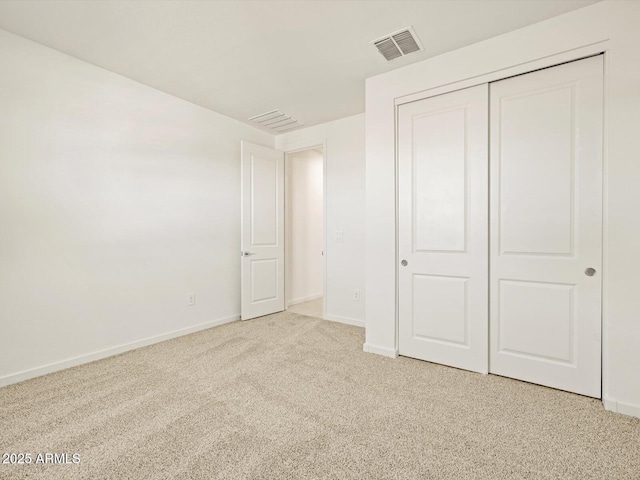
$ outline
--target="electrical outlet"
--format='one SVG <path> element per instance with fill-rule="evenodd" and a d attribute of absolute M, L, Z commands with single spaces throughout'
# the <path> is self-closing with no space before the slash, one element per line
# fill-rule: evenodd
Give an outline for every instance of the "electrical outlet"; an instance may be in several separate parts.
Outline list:
<path fill-rule="evenodd" d="M 355 289 L 353 295 L 353 300 L 356 301 L 360 301 L 360 291 L 359 289 Z"/>
<path fill-rule="evenodd" d="M 335 241 L 338 242 L 343 242 L 343 232 L 341 231 L 335 231 Z"/>
<path fill-rule="evenodd" d="M 187 296 L 187 304 L 188 306 L 192 306 L 195 305 L 196 300 L 196 296 L 194 292 L 190 292 Z"/>

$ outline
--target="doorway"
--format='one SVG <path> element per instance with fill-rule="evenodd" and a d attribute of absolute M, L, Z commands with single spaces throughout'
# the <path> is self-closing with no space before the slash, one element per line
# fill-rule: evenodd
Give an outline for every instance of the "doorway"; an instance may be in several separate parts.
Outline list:
<path fill-rule="evenodd" d="M 324 210 L 325 197 L 324 190 L 324 145 L 313 147 L 286 153 L 285 158 L 285 295 L 287 311 L 300 314 L 324 319 L 325 285 Z"/>

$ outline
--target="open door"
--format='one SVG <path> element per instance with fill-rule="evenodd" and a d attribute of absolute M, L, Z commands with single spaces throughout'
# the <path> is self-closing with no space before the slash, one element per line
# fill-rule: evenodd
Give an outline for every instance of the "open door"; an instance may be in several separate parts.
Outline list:
<path fill-rule="evenodd" d="M 246 320 L 285 310 L 284 291 L 284 154 L 278 151 L 243 141 L 241 145 L 241 264 L 241 319 Z"/>

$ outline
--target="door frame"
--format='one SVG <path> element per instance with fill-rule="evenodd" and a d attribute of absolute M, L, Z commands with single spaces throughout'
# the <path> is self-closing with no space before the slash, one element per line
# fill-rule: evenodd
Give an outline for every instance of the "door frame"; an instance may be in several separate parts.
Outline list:
<path fill-rule="evenodd" d="M 607 314 L 609 301 L 608 288 L 609 215 L 608 210 L 608 167 L 609 163 L 608 152 L 608 112 L 609 104 L 608 79 L 610 40 L 600 42 L 533 61 L 522 63 L 497 71 L 491 72 L 394 98 L 394 126 L 395 218 L 395 334 L 394 342 L 395 356 L 399 356 L 399 272 L 400 268 L 399 249 L 399 119 L 399 106 L 482 84 L 487 84 L 515 76 L 521 75 L 602 54 L 604 67 L 603 76 L 603 141 L 602 164 L 603 171 L 602 184 L 603 203 L 602 216 L 602 267 L 601 300 L 601 385 L 600 400 L 604 402 L 604 393 L 607 389 L 605 369 L 608 356 L 608 318 Z"/>
<path fill-rule="evenodd" d="M 289 306 L 289 293 L 286 288 L 287 282 L 287 269 L 288 245 L 286 231 L 287 233 L 287 222 L 288 204 L 287 200 L 288 194 L 288 175 L 289 155 L 317 148 L 322 148 L 323 162 L 323 218 L 322 222 L 323 232 L 322 246 L 324 254 L 322 262 L 323 264 L 323 309 L 322 318 L 325 319 L 327 310 L 327 259 L 328 255 L 327 248 L 327 142 L 325 138 L 321 143 L 313 143 L 307 146 L 297 146 L 294 148 L 284 150 L 284 190 L 285 202 L 284 206 L 285 214 L 285 290 L 284 298 L 285 304 L 285 311 Z"/>

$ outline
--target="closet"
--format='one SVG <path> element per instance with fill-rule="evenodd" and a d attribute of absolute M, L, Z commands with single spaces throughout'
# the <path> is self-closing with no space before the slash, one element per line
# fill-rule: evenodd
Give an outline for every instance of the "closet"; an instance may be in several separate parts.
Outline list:
<path fill-rule="evenodd" d="M 599 398 L 601 394 L 601 328 L 603 60 L 601 55 L 404 104 L 398 106 L 398 242 L 399 354 L 483 373 L 488 372 Z"/>

